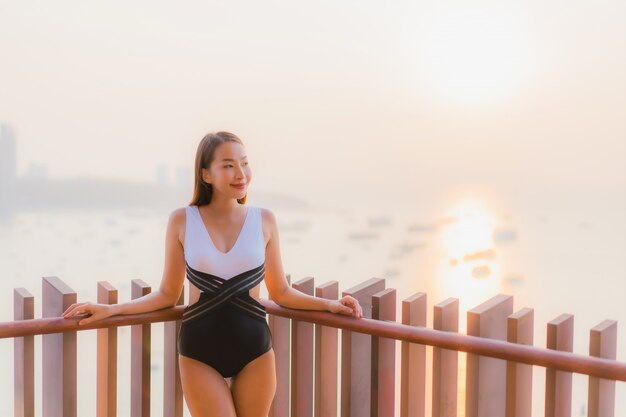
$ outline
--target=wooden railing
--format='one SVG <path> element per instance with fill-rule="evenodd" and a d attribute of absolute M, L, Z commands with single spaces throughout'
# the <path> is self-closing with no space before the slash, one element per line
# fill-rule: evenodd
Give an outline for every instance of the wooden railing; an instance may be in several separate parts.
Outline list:
<path fill-rule="evenodd" d="M 533 309 L 526 308 L 513 312 L 513 296 L 499 294 L 467 312 L 467 335 L 458 333 L 459 304 L 457 299 L 448 299 L 434 306 L 433 329 L 426 328 L 426 293 L 418 293 L 402 300 L 400 323 L 396 322 L 396 290 L 385 288 L 385 279 L 371 279 L 341 293 L 358 298 L 365 316 L 361 319 L 325 312 L 286 309 L 268 300 L 260 300 L 266 306 L 275 352 L 278 383 L 270 417 L 332 417 L 394 416 L 396 408 L 396 340 L 401 342 L 400 371 L 400 416 L 424 416 L 428 401 L 433 416 L 457 417 L 458 351 L 467 352 L 464 415 L 470 417 L 526 417 L 531 415 L 532 393 L 532 365 L 546 367 L 545 416 L 571 416 L 572 372 L 588 375 L 588 416 L 614 416 L 616 381 L 626 382 L 626 363 L 616 361 L 617 322 L 606 320 L 591 329 L 589 357 L 573 353 L 573 315 L 562 315 L 547 323 L 547 348 L 533 347 Z M 60 318 L 67 307 L 77 301 L 77 294 L 57 277 L 44 277 L 42 291 L 42 318 L 34 320 L 34 297 L 23 287 L 14 290 L 14 322 L 0 323 L 0 338 L 14 338 L 14 416 L 34 416 L 34 335 L 42 335 L 43 417 L 75 417 L 77 413 L 77 330 L 97 329 L 97 375 L 96 416 L 115 417 L 117 406 L 117 327 L 131 325 L 131 417 L 150 416 L 150 323 L 165 322 L 163 414 L 169 417 L 181 417 L 184 412 L 176 349 L 176 338 L 184 308 L 182 294 L 176 307 L 143 314 L 116 316 L 78 327 L 77 320 Z M 329 299 L 339 299 L 338 283 L 334 280 L 315 288 L 313 278 L 306 278 L 291 285 L 306 294 Z M 98 303 L 118 303 L 118 291 L 106 282 L 98 282 Z M 141 280 L 132 280 L 131 297 L 137 298 L 149 293 L 151 288 Z M 426 398 L 427 366 L 432 369 L 432 398 Z M 432 363 L 426 361 L 425 345 L 433 346 Z M 338 329 L 342 329 L 340 351 Z"/>

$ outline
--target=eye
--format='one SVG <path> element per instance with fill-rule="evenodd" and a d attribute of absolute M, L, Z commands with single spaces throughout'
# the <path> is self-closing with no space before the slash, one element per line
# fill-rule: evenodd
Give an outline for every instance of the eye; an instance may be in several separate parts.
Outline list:
<path fill-rule="evenodd" d="M 247 162 L 245 162 L 244 165 L 246 165 L 246 166 L 250 164 Z"/>
<path fill-rule="evenodd" d="M 224 168 L 232 167 L 232 165 L 225 165 Z"/>

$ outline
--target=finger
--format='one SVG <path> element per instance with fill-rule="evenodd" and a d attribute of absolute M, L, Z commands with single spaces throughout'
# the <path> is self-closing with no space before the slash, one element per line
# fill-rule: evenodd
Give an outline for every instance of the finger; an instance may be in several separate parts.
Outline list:
<path fill-rule="evenodd" d="M 84 309 L 89 307 L 89 303 L 88 302 L 84 302 L 82 303 L 76 303 L 73 308 L 73 312 L 75 313 L 78 311 L 84 311 Z"/>
<path fill-rule="evenodd" d="M 361 317 L 362 315 L 362 310 L 358 302 L 354 297 L 350 296 L 345 296 L 341 299 L 341 303 L 346 306 L 350 307 L 350 314 L 354 315 L 356 317 Z"/>
<path fill-rule="evenodd" d="M 350 299 L 350 303 L 353 308 L 354 312 L 355 312 L 355 316 L 362 316 L 362 310 L 357 300 L 351 297 Z"/>
<path fill-rule="evenodd" d="M 81 306 L 76 306 L 78 307 L 74 308 L 71 314 L 71 316 L 80 315 L 80 314 L 84 314 L 84 308 Z"/>
<path fill-rule="evenodd" d="M 68 307 L 64 312 L 63 315 L 66 315 L 70 313 L 78 304 L 79 303 L 74 303 Z"/>
<path fill-rule="evenodd" d="M 343 304 L 349 308 L 345 310 L 347 314 L 352 314 L 350 315 L 358 316 L 358 302 L 353 298 L 349 296 L 347 296 L 342 299 Z"/>
<path fill-rule="evenodd" d="M 92 309 L 89 307 L 82 307 L 77 309 L 76 309 L 73 315 L 73 316 L 86 315 L 92 315 L 93 313 Z"/>
<path fill-rule="evenodd" d="M 356 302 L 357 301 L 352 298 L 347 298 L 344 302 L 345 304 L 350 306 L 353 307 L 355 306 Z"/>
<path fill-rule="evenodd" d="M 64 316 L 72 309 L 75 304 L 73 304 L 69 306 L 62 314 Z"/>
<path fill-rule="evenodd" d="M 77 309 L 78 309 L 82 306 L 79 304 L 74 304 L 63 313 L 64 318 L 65 317 L 70 317 L 76 314 Z"/>
<path fill-rule="evenodd" d="M 339 305 L 339 312 L 341 313 L 350 314 L 352 311 L 353 310 L 349 307 L 351 306 L 345 305 L 346 304 L 340 302 Z"/>
<path fill-rule="evenodd" d="M 91 315 L 86 318 L 84 318 L 78 321 L 78 325 L 81 326 L 88 324 L 92 322 L 96 319 L 94 315 Z"/>

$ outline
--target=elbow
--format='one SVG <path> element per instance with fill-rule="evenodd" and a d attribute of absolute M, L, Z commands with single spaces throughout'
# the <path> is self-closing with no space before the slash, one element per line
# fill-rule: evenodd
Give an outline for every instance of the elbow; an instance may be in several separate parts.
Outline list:
<path fill-rule="evenodd" d="M 167 308 L 174 307 L 176 306 L 180 297 L 180 294 L 174 294 L 161 291 L 163 308 Z"/>
<path fill-rule="evenodd" d="M 288 291 L 289 287 L 286 287 L 282 289 L 275 292 L 271 294 L 270 295 L 271 300 L 278 304 L 278 305 L 286 307 L 285 302 L 286 302 L 286 298 L 288 298 Z"/>

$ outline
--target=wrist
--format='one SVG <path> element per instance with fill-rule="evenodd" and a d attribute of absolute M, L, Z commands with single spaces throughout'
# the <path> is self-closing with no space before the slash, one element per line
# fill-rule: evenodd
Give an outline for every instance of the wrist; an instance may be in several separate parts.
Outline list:
<path fill-rule="evenodd" d="M 118 304 L 108 304 L 108 312 L 110 316 L 116 315 L 120 313 L 120 305 Z"/>

